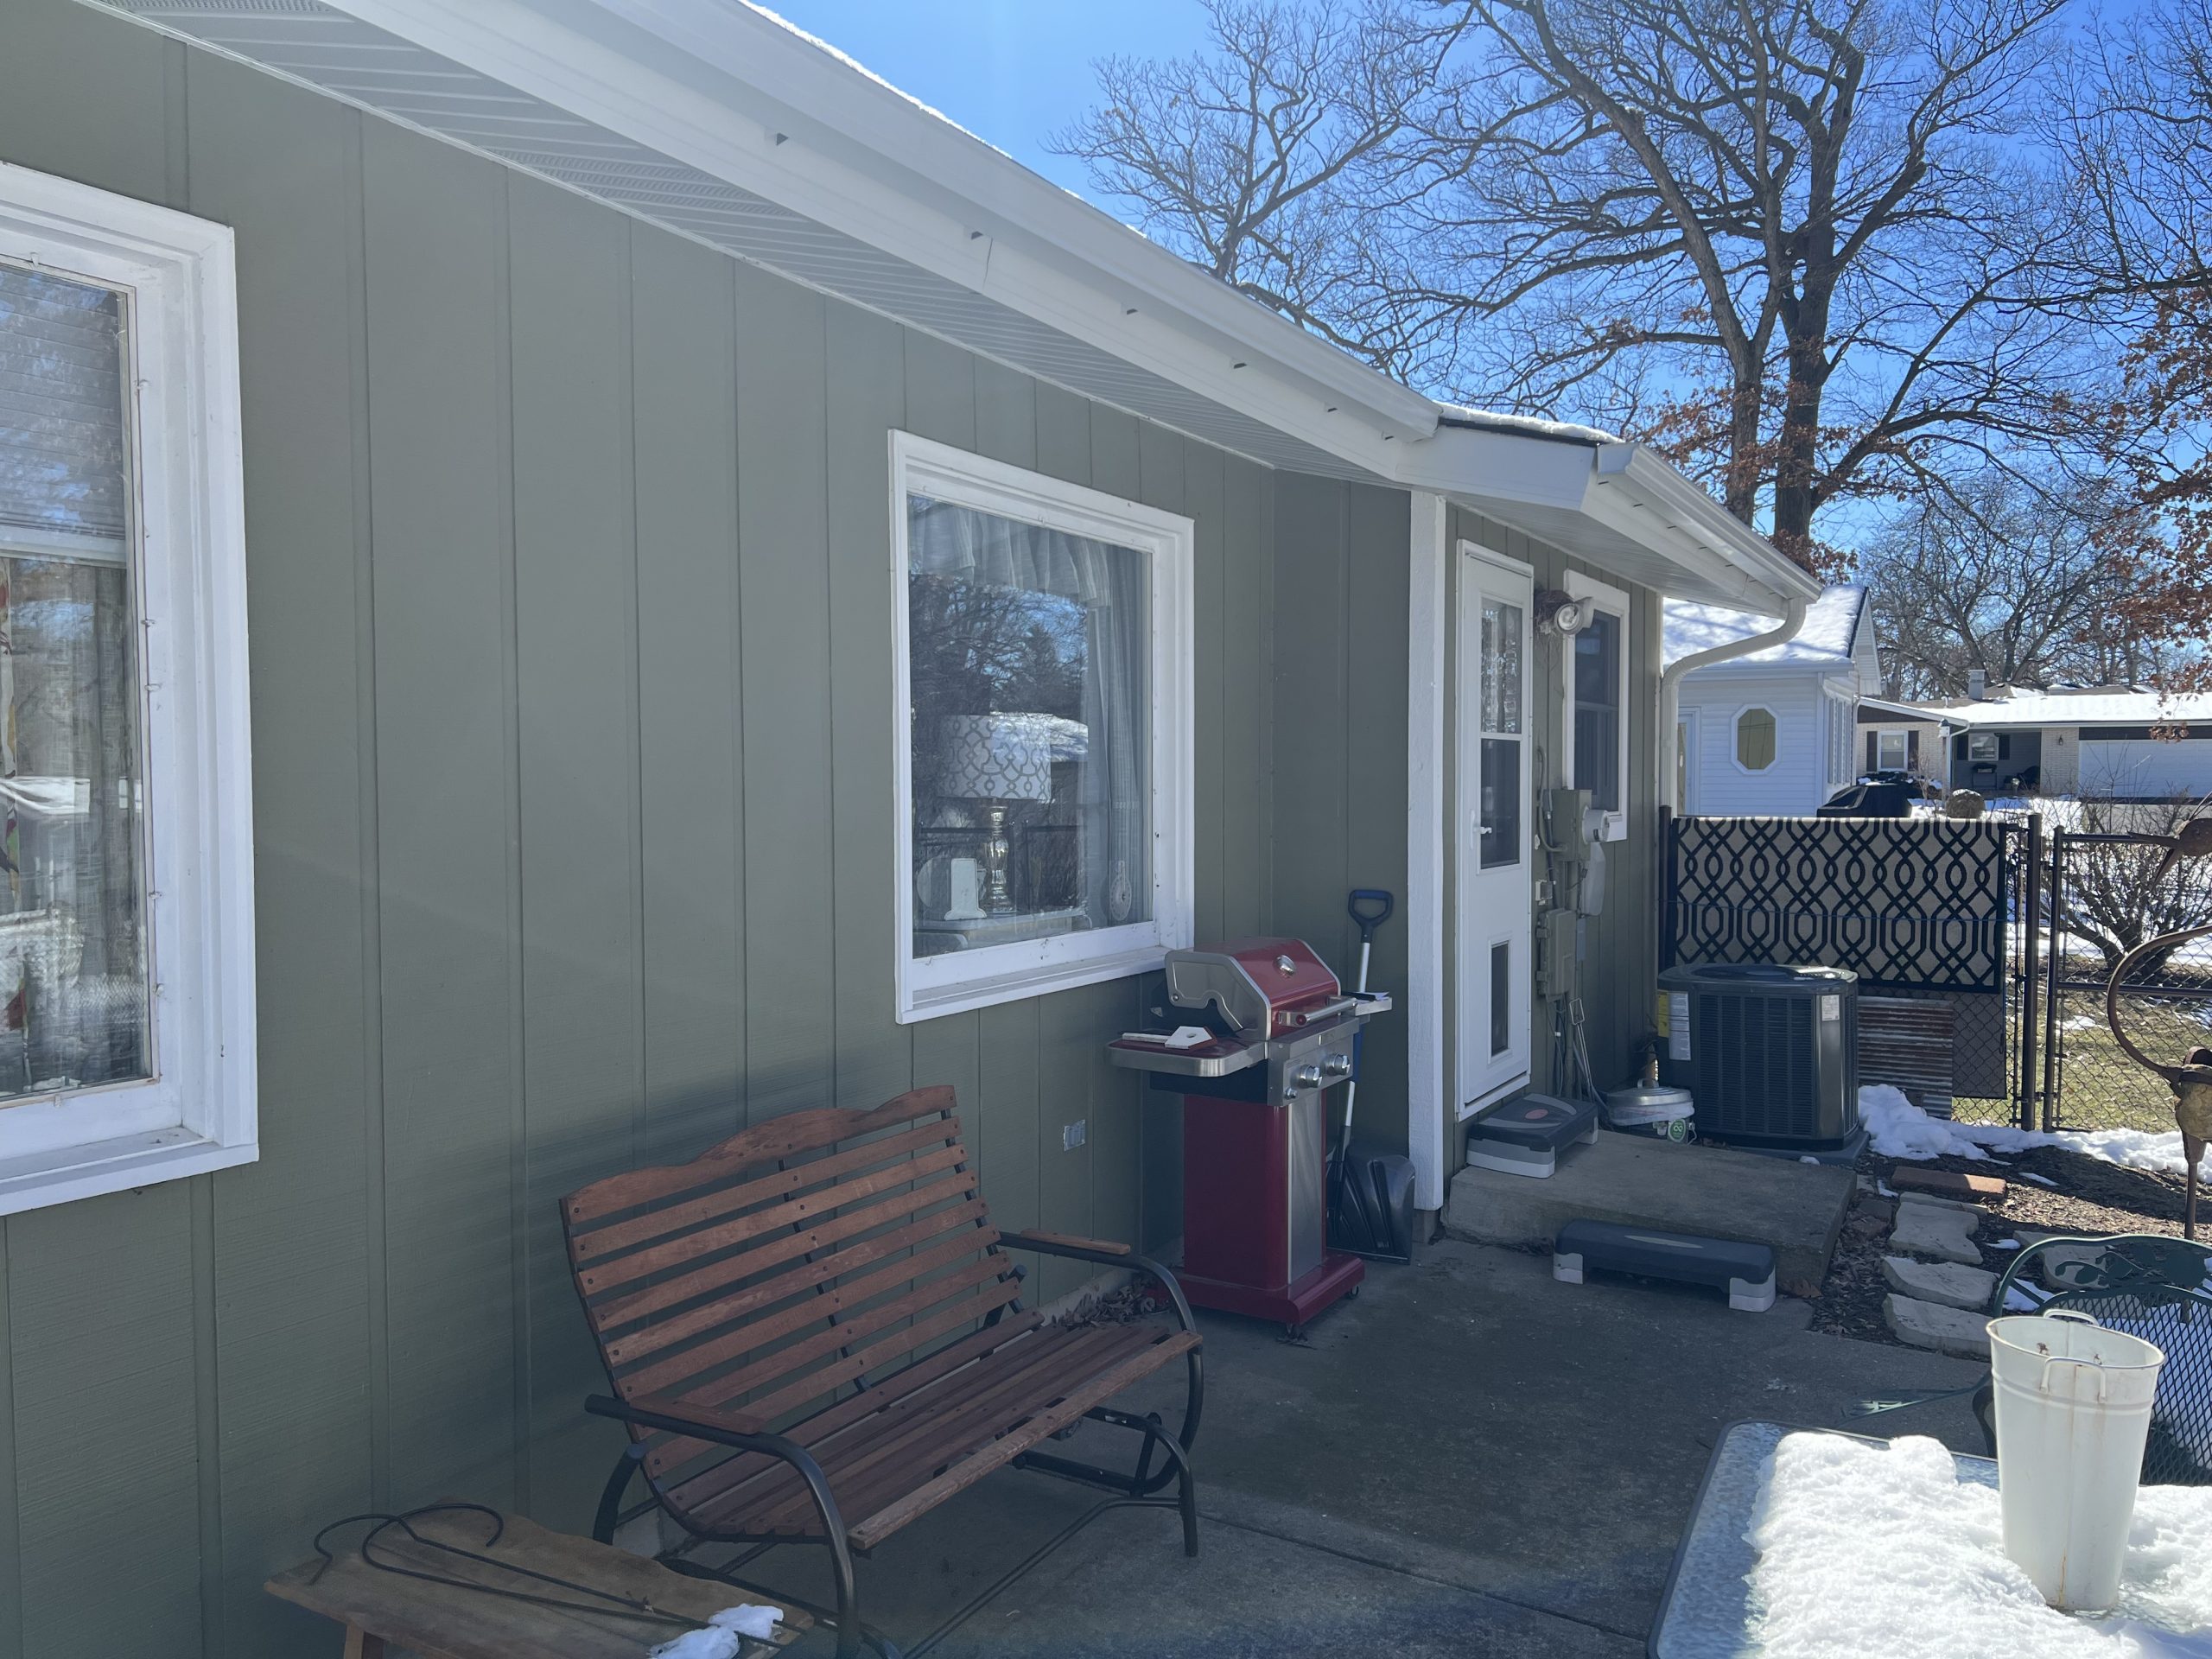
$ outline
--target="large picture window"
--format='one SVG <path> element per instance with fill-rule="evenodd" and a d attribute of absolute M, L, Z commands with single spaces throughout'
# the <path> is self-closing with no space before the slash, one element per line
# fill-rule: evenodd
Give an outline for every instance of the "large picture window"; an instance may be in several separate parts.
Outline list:
<path fill-rule="evenodd" d="M 900 434 L 893 440 L 901 702 L 899 1014 L 906 1020 L 1142 970 L 1191 935 L 1189 521 Z"/>
<path fill-rule="evenodd" d="M 20 168 L 0 168 L 0 1214 L 249 1161 L 256 1151 L 250 767 L 246 745 L 244 576 L 232 244 L 228 229 Z"/>

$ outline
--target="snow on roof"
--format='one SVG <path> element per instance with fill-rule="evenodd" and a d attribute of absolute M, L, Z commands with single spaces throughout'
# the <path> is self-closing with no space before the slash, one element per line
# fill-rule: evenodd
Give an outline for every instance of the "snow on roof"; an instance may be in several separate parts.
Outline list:
<path fill-rule="evenodd" d="M 1866 601 L 1866 588 L 1855 583 L 1827 587 L 1808 607 L 1803 625 L 1793 640 L 1727 661 L 1730 664 L 1844 666 L 1852 662 L 1853 643 Z M 1669 600 L 1664 609 L 1662 654 L 1668 664 L 1701 651 L 1771 631 L 1777 624 L 1770 617 L 1709 605 Z"/>
<path fill-rule="evenodd" d="M 2164 694 L 2151 690 L 2093 688 L 2081 690 L 2021 690 L 2005 696 L 1924 705 L 1928 717 L 1961 728 L 2038 728 L 2103 725 L 2141 726 L 2212 724 L 2212 694 Z"/>
<path fill-rule="evenodd" d="M 1521 435 L 1594 446 L 1624 442 L 1618 435 L 1590 426 L 1522 415 L 1488 410 L 1434 400 L 1442 424 Z"/>
<path fill-rule="evenodd" d="M 864 65 L 855 58 L 756 0 L 737 0 L 741 6 L 874 83 L 950 128 L 1013 160 L 1011 154 L 968 129 L 943 112 Z"/>

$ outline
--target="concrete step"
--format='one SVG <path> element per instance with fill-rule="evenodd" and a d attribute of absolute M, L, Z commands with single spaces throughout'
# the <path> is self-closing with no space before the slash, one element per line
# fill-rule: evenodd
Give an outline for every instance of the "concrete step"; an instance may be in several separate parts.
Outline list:
<path fill-rule="evenodd" d="M 1885 1256 L 1883 1263 L 1885 1280 L 1894 1290 L 1905 1296 L 1973 1312 L 1987 1308 L 1998 1281 L 1998 1275 L 1978 1268 L 1948 1262 L 1927 1263 L 1897 1256 Z"/>
<path fill-rule="evenodd" d="M 1905 1343 L 1961 1357 L 1987 1359 L 1986 1316 L 1893 1294 L 1885 1298 L 1884 1317 L 1891 1331 Z"/>
<path fill-rule="evenodd" d="M 1709 1237 L 1769 1244 L 1776 1251 L 1778 1287 L 1792 1295 L 1818 1289 L 1855 1186 L 1853 1171 L 1712 1147 L 1678 1145 L 1606 1131 L 1591 1146 L 1573 1149 L 1550 1178 L 1540 1179 L 1469 1166 L 1451 1182 L 1443 1223 L 1450 1232 L 1478 1242 L 1549 1248 L 1567 1221 L 1589 1219 Z"/>

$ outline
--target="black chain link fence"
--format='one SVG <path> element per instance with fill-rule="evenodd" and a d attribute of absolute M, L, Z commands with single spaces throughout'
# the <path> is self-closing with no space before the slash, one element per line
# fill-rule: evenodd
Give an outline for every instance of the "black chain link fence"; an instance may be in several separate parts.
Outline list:
<path fill-rule="evenodd" d="M 2048 969 L 2041 1076 L 2037 1079 L 2043 1128 L 2072 1129 L 2131 1128 L 2157 1133 L 2173 1129 L 2172 1098 L 2164 1083 L 2122 1053 L 2107 1021 L 2106 993 L 2110 975 L 2129 948 L 2158 935 L 2212 921 L 2212 861 L 2166 860 L 2171 826 L 2161 820 L 2128 830 L 2093 833 L 2059 830 L 2051 836 L 2044 923 Z M 2139 958 L 2124 982 L 2117 1012 L 2135 1045 L 2154 1058 L 2179 1063 L 2197 1046 L 2212 1046 L 2212 938 Z M 2144 807 L 2138 816 L 2168 814 L 2169 808 Z"/>

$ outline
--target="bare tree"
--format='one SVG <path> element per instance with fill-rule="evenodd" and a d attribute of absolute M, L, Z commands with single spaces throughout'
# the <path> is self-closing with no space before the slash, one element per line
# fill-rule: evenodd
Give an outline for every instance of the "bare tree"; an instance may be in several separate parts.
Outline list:
<path fill-rule="evenodd" d="M 2031 123 L 2064 0 L 1376 0 L 1345 22 L 1298 0 L 1211 0 L 1218 50 L 1203 60 L 1106 64 L 1102 106 L 1058 143 L 1090 161 L 1101 188 L 1140 204 L 1147 229 L 1318 330 L 1462 398 L 1592 419 L 1655 441 L 1716 485 L 1731 511 L 1809 562 L 1821 509 L 1846 498 L 1941 488 L 1952 471 L 2075 437 L 2084 372 L 2075 319 L 2035 304 L 2052 250 L 2073 245 L 2069 198 L 2050 189 Z M 1351 73 L 1343 54 L 1353 41 L 1387 42 Z"/>
<path fill-rule="evenodd" d="M 1457 159 L 1457 143 L 1434 136 L 1450 98 L 1446 64 L 1465 22 L 1426 16 L 1397 0 L 1338 6 L 1257 0 L 1207 0 L 1215 50 L 1178 60 L 1105 59 L 1096 65 L 1103 102 L 1051 141 L 1056 149 L 1085 158 L 1100 188 L 1133 207 L 1140 227 L 1255 299 L 1389 372 L 1410 379 L 1449 365 L 1436 351 L 1450 336 L 1450 320 L 1421 298 L 1416 257 L 1395 239 L 1408 209 Z"/>
<path fill-rule="evenodd" d="M 2212 869 L 2204 861 L 2184 859 L 2168 866 L 2164 845 L 2087 842 L 2069 845 L 2063 900 L 2063 930 L 2094 946 L 2108 974 L 2131 949 L 2159 936 L 2212 922 Z M 2114 799 L 2117 779 L 2082 779 L 2081 829 L 2088 832 L 2167 837 L 2207 810 L 2207 804 L 2183 798 L 2150 802 Z M 2152 952 L 2138 961 L 2131 983 L 2155 984 L 2172 978 L 2169 953 Z M 2202 969 L 2191 969 L 2187 982 L 2202 982 Z"/>
<path fill-rule="evenodd" d="M 2164 665 L 2161 647 L 2126 617 L 2123 601 L 2132 590 L 2134 567 L 2112 550 L 2129 539 L 2132 515 L 2120 487 L 2107 483 L 2069 489 L 2050 479 L 2023 480 L 1999 469 L 1986 468 L 1900 514 L 1861 553 L 1859 575 L 1870 587 L 1887 696 L 1916 698 L 1962 696 L 1971 671 L 1981 670 L 1992 685 L 2136 683 L 2150 678 Z"/>

